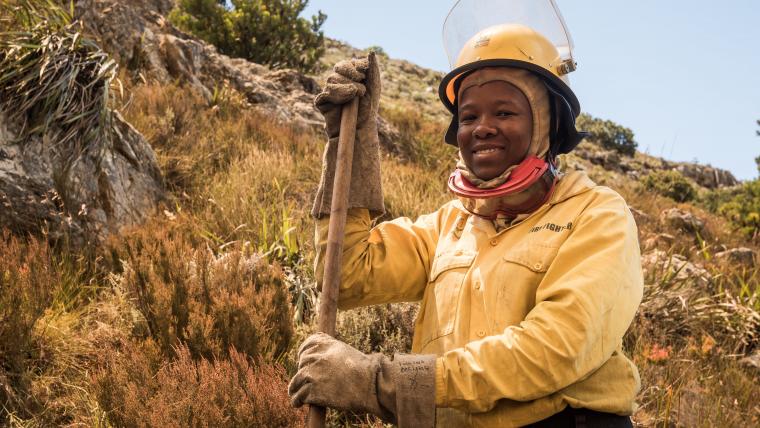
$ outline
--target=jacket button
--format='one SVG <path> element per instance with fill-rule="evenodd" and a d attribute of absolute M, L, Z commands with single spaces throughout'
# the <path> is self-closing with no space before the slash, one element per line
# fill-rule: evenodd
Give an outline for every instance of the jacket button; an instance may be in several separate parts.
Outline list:
<path fill-rule="evenodd" d="M 535 263 L 534 265 L 534 269 L 539 270 L 542 268 L 542 264 L 540 263 Z"/>
<path fill-rule="evenodd" d="M 455 255 L 459 256 L 463 254 L 463 251 L 460 249 L 455 251 Z"/>
<path fill-rule="evenodd" d="M 475 290 L 479 290 L 480 288 L 480 282 L 478 281 L 477 280 L 474 284 L 474 286 Z"/>
<path fill-rule="evenodd" d="M 477 332 L 477 335 L 482 338 L 483 337 L 486 335 L 485 331 L 481 330 Z"/>
<path fill-rule="evenodd" d="M 464 218 L 460 218 L 457 223 L 456 227 L 459 231 L 460 230 L 464 229 L 466 223 L 466 219 Z"/>
<path fill-rule="evenodd" d="M 498 242 L 496 239 L 492 239 L 490 242 L 490 245 L 495 246 L 499 243 Z"/>

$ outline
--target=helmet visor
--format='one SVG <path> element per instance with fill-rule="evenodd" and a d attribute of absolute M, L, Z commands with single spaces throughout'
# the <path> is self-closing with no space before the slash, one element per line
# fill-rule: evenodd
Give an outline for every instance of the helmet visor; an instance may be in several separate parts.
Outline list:
<path fill-rule="evenodd" d="M 492 26 L 502 24 L 521 24 L 531 28 L 545 37 L 556 46 L 562 60 L 572 60 L 573 43 L 563 18 L 554 0 L 458 0 L 451 9 L 443 25 L 443 37 L 444 45 L 451 69 L 456 68 L 459 54 L 467 42 L 480 31 Z"/>

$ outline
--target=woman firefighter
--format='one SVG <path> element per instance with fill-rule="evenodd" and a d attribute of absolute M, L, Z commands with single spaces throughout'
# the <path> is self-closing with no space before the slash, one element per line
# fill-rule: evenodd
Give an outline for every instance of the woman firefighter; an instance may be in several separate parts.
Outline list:
<path fill-rule="evenodd" d="M 322 178 L 312 213 L 317 219 L 317 273 L 322 273 L 341 105 L 360 96 L 357 136 L 342 265 L 339 307 L 343 309 L 390 302 L 421 301 L 413 338 L 412 354 L 387 357 L 377 354 L 367 355 L 323 333 L 310 336 L 300 347 L 298 372 L 292 379 L 289 392 L 294 405 L 308 404 L 373 413 L 402 427 L 455 427 L 562 426 L 628 427 L 640 384 L 637 368 L 622 352 L 622 339 L 641 301 L 643 284 L 636 226 L 625 201 L 614 190 L 594 184 L 583 172 L 560 173 L 556 168 L 556 156 L 571 151 L 581 139 L 574 122 L 581 108 L 564 75 L 575 69 L 567 30 L 553 0 L 458 1 L 444 25 L 444 37 L 455 58 L 453 70 L 441 81 L 439 95 L 453 117 L 444 141 L 459 148 L 460 160 L 447 185 L 457 199 L 414 221 L 403 217 L 371 227 L 372 219 L 384 212 L 380 180 L 376 119 L 380 93 L 379 71 L 373 57 L 339 63 L 315 103 L 325 115 L 329 137 Z"/>

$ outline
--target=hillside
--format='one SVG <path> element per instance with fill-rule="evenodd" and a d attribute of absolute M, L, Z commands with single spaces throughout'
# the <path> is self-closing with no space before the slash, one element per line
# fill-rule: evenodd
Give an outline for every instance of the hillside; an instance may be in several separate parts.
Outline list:
<path fill-rule="evenodd" d="M 4 222 L 0 257 L 0 426 L 300 426 L 304 413 L 291 408 L 286 393 L 298 345 L 314 328 L 313 222 L 308 214 L 318 179 L 324 141 L 321 117 L 311 103 L 332 63 L 363 52 L 338 41 L 327 41 L 323 73 L 310 77 L 292 70 L 277 70 L 219 54 L 214 47 L 174 28 L 164 17 L 171 7 L 169 0 L 136 0 L 128 7 L 116 0 L 81 0 L 75 3 L 88 35 L 119 62 L 125 96 L 117 100 L 117 111 L 153 150 L 167 196 L 139 222 L 126 223 L 118 233 L 83 247 L 48 235 L 44 231 L 19 233 Z M 738 232 L 726 219 L 711 212 L 699 197 L 682 203 L 646 188 L 645 179 L 658 170 L 679 170 L 699 196 L 737 183 L 730 173 L 702 165 L 672 162 L 637 152 L 630 157 L 587 141 L 576 152 L 562 158 L 562 168 L 586 171 L 596 182 L 613 188 L 625 197 L 638 223 L 646 285 L 644 301 L 623 345 L 641 370 L 642 387 L 634 420 L 640 426 L 752 426 L 760 423 L 760 312 L 757 242 Z M 456 151 L 441 142 L 447 116 L 436 95 L 439 74 L 405 61 L 382 57 L 384 94 L 382 102 L 383 184 L 389 218 L 427 214 L 451 199 L 444 182 L 454 166 Z M 409 351 L 416 306 L 411 302 L 342 312 L 339 317 L 340 337 L 365 352 Z M 362 415 L 332 414 L 331 426 L 377 426 L 377 421 Z M 0 137 L 0 149 L 17 143 Z"/>

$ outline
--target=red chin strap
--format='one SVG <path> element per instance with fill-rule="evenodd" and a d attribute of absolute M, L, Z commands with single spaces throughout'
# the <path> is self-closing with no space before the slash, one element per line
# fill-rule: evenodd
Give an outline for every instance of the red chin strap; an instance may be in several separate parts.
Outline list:
<path fill-rule="evenodd" d="M 490 189 L 480 189 L 468 181 L 459 170 L 455 170 L 448 179 L 449 190 L 461 199 L 465 208 L 473 214 L 484 218 L 493 219 L 497 218 L 499 214 L 509 217 L 514 217 L 519 214 L 530 213 L 545 203 L 553 191 L 557 178 L 557 174 L 553 165 L 547 161 L 534 156 L 529 156 L 520 163 L 511 173 L 507 181 L 498 187 Z M 499 198 L 520 193 L 528 190 L 531 196 L 517 206 L 508 198 L 503 199 Z"/>
<path fill-rule="evenodd" d="M 549 162 L 534 156 L 528 156 L 512 171 L 506 182 L 496 188 L 488 189 L 481 189 L 475 186 L 462 176 L 458 169 L 453 172 L 449 178 L 448 182 L 448 186 L 451 191 L 458 196 L 484 199 L 498 197 L 518 193 L 528 188 L 542 177 L 550 167 Z"/>

